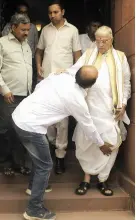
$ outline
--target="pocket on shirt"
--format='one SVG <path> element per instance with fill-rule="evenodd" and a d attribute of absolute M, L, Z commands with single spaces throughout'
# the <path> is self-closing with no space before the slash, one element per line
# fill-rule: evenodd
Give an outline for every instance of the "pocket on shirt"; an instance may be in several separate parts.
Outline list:
<path fill-rule="evenodd" d="M 19 49 L 13 49 L 11 50 L 12 49 L 8 50 L 7 49 L 5 57 L 11 61 L 13 61 L 13 62 L 22 60 L 22 58 L 20 56 L 21 54 Z"/>
<path fill-rule="evenodd" d="M 30 65 L 32 65 L 32 54 L 31 49 L 27 48 L 24 48 L 24 58 L 21 51 L 19 51 L 21 50 L 16 48 L 14 49 L 15 48 L 12 49 L 7 51 L 6 53 L 7 53 L 6 57 L 12 62 L 13 60 L 13 63 L 17 62 L 21 62 L 21 64 L 23 60 Z"/>

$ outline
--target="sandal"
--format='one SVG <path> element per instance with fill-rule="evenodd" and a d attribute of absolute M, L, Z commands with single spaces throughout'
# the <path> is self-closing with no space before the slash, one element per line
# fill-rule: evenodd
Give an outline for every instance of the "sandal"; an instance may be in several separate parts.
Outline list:
<path fill-rule="evenodd" d="M 16 168 L 15 170 L 16 172 L 26 176 L 30 175 L 31 171 L 29 168 L 22 166 L 20 168 Z"/>
<path fill-rule="evenodd" d="M 14 170 L 10 167 L 11 168 L 4 168 L 4 175 L 6 176 L 10 176 L 10 177 L 15 175 L 15 174 Z"/>
<path fill-rule="evenodd" d="M 75 191 L 75 194 L 80 195 L 85 195 L 90 187 L 90 184 L 87 182 L 81 182 L 79 186 Z"/>
<path fill-rule="evenodd" d="M 106 196 L 112 196 L 113 195 L 113 191 L 109 188 L 107 182 L 99 182 L 97 185 L 97 187 L 102 194 Z"/>

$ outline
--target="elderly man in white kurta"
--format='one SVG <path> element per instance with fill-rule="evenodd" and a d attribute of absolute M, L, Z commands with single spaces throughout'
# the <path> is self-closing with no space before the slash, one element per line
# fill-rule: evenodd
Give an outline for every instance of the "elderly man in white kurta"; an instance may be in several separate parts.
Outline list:
<path fill-rule="evenodd" d="M 88 94 L 86 100 L 94 123 L 97 128 L 100 135 L 104 142 L 112 145 L 112 147 L 108 147 L 104 149 L 99 148 L 96 144 L 90 143 L 85 137 L 81 128 L 78 124 L 75 130 L 74 138 L 76 145 L 76 155 L 85 174 L 84 180 L 80 184 L 75 193 L 79 195 L 85 194 L 90 187 L 90 181 L 91 175 L 98 175 L 99 182 L 97 186 L 101 193 L 107 196 L 113 195 L 113 191 L 108 187 L 107 182 L 108 177 L 116 159 L 119 147 L 125 139 L 126 135 L 126 130 L 123 123 L 129 124 L 130 122 L 126 114 L 125 110 L 127 103 L 127 101 L 130 97 L 131 92 L 130 77 L 130 71 L 126 56 L 123 52 L 116 50 L 112 47 L 113 38 L 112 34 L 112 30 L 106 26 L 102 26 L 97 30 L 95 34 L 97 47 L 93 50 L 87 50 L 75 65 L 70 68 L 69 72 L 74 75 L 76 70 L 82 66 L 86 64 L 93 65 L 97 68 L 99 73 L 98 78 L 95 84 L 92 88 L 88 89 Z"/>

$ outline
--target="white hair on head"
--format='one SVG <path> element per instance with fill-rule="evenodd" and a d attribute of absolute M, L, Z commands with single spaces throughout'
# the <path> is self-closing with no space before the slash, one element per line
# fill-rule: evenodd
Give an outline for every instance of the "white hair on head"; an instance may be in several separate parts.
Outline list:
<path fill-rule="evenodd" d="M 113 35 L 112 30 L 110 27 L 106 26 L 102 26 L 96 30 L 95 35 L 96 36 L 107 36 L 111 38 L 112 39 L 113 39 Z"/>

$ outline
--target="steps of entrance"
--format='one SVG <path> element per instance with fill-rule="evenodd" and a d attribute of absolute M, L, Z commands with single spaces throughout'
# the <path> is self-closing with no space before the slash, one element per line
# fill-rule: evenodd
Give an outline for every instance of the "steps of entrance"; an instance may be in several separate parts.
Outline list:
<path fill-rule="evenodd" d="M 55 219 L 62 220 L 84 220 L 82 219 L 89 220 L 91 219 L 96 220 L 116 220 L 134 220 L 134 214 L 133 216 L 132 212 L 126 211 L 106 211 L 96 212 L 92 211 L 94 212 L 86 212 L 70 213 L 71 212 L 65 213 L 55 213 L 57 214 L 57 218 Z M 22 214 L 0 214 L 0 219 L 7 220 L 22 220 Z"/>
<path fill-rule="evenodd" d="M 79 184 L 82 180 L 83 181 L 84 174 L 79 164 L 72 164 L 68 163 L 66 168 L 66 172 L 60 175 L 55 174 L 53 169 L 52 171 L 50 179 L 50 183 L 67 183 L 71 182 Z M 12 177 L 8 177 L 4 175 L 1 172 L 0 177 L 0 184 L 17 184 L 28 183 L 29 178 L 28 176 L 24 176 L 20 174 L 16 174 L 16 175 Z M 111 174 L 109 179 L 109 183 L 113 185 L 117 185 L 117 174 L 116 169 L 114 169 Z M 97 182 L 97 176 L 92 176 L 91 182 L 94 186 Z"/>
<path fill-rule="evenodd" d="M 52 183 L 67 183 L 71 182 L 79 184 L 82 180 L 83 181 L 84 174 L 82 170 L 78 161 L 75 156 L 75 150 L 71 149 L 72 150 L 68 150 L 66 156 L 65 161 L 66 171 L 65 173 L 61 175 L 57 175 L 54 173 L 54 169 L 53 169 L 51 174 L 50 181 Z M 0 174 L 0 184 L 17 184 L 28 183 L 28 180 L 30 178 L 19 174 L 17 174 L 13 177 L 7 177 L 2 174 L 2 171 Z M 116 185 L 117 181 L 117 175 L 116 168 L 114 168 L 111 173 L 109 180 L 110 183 L 114 185 Z M 91 183 L 95 185 L 97 181 L 97 177 L 96 176 L 92 176 Z M 55 158 L 53 153 L 52 157 L 55 165 Z"/>
<path fill-rule="evenodd" d="M 129 206 L 129 196 L 118 186 L 117 181 L 117 176 L 116 169 L 114 169 L 111 175 L 110 180 L 110 184 L 114 192 L 114 196 L 110 197 L 103 196 L 95 187 L 97 179 L 96 177 L 92 177 L 91 182 L 91 188 L 86 195 L 82 196 L 77 196 L 74 192 L 79 183 L 83 180 L 84 174 L 76 158 L 75 159 L 75 154 L 74 150 L 70 150 L 67 154 L 66 161 L 66 172 L 61 175 L 56 175 L 53 170 L 50 178 L 50 182 L 54 191 L 45 194 L 46 199 L 45 204 L 46 202 L 46 207 L 57 212 L 73 212 L 96 211 L 103 210 L 107 211 L 112 210 L 128 210 Z M 13 214 L 18 213 L 22 213 L 25 209 L 27 202 L 29 198 L 25 193 L 27 187 L 28 181 L 28 177 L 17 174 L 13 177 L 6 177 L 1 174 L 0 177 L 0 213 Z"/>
<path fill-rule="evenodd" d="M 45 203 L 47 208 L 48 208 L 55 211 L 56 212 L 77 212 L 89 211 L 112 210 L 128 210 L 129 206 L 129 196 L 119 187 L 114 187 L 114 195 L 110 197 L 103 196 L 96 188 L 92 187 L 88 192 L 86 195 L 82 196 L 75 195 L 74 191 L 78 184 L 74 183 L 53 183 L 52 185 L 53 191 L 45 194 L 46 201 Z M 0 213 L 22 213 L 25 209 L 29 196 L 26 195 L 25 192 L 27 185 L 28 184 L 1 184 L 0 189 Z"/>

